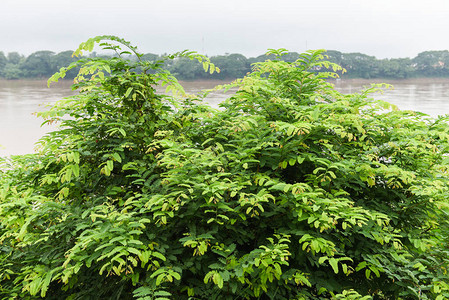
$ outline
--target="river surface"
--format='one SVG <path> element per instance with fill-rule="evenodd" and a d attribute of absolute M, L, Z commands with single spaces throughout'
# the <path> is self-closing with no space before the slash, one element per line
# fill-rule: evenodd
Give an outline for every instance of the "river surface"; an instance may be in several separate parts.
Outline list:
<path fill-rule="evenodd" d="M 48 89 L 45 81 L 27 80 L 8 81 L 0 80 L 0 156 L 33 153 L 35 144 L 46 132 L 57 129 L 56 127 L 45 125 L 41 127 L 43 120 L 36 117 L 33 113 L 47 109 L 45 105 L 50 104 L 74 93 L 70 88 L 72 82 L 64 81 L 54 84 Z M 383 82 L 392 84 L 395 88 L 385 90 L 383 94 L 374 94 L 373 98 L 385 100 L 396 105 L 403 110 L 414 110 L 423 112 L 435 117 L 439 115 L 449 114 L 449 79 L 413 79 L 409 80 L 341 80 L 333 82 L 337 90 L 346 93 L 358 92 L 364 86 L 368 86 L 372 83 L 378 83 Z M 213 81 L 196 81 L 192 82 L 181 82 L 188 93 L 197 93 L 204 89 L 208 89 L 227 82 Z M 212 106 L 216 106 L 230 95 L 218 92 L 209 94 L 207 100 Z"/>

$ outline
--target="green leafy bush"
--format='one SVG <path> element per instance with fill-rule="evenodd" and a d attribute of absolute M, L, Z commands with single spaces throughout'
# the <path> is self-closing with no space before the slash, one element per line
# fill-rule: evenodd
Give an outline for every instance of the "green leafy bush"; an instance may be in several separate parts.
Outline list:
<path fill-rule="evenodd" d="M 2 299 L 242 299 L 443 299 L 449 298 L 448 255 L 448 171 L 449 129 L 446 118 L 431 119 L 423 114 L 398 110 L 388 103 L 373 100 L 370 96 L 379 86 L 349 95 L 338 93 L 325 79 L 336 74 L 313 72 L 323 67 L 339 70 L 339 66 L 323 61 L 322 51 L 307 51 L 295 62 L 281 61 L 284 49 L 269 52 L 275 59 L 254 64 L 252 73 L 223 88 L 237 87 L 238 91 L 215 110 L 193 95 L 186 95 L 174 77 L 162 68 L 164 61 L 133 61 L 120 58 L 122 54 L 141 56 L 128 42 L 112 36 L 101 36 L 82 43 L 75 54 L 92 49 L 96 43 L 118 53 L 117 57 L 81 59 L 53 76 L 50 81 L 59 79 L 69 70 L 81 66 L 74 87 L 81 93 L 62 100 L 42 115 L 48 122 L 61 122 L 60 130 L 50 133 L 41 140 L 39 154 L 3 159 L 0 182 L 0 294 Z M 200 61 L 207 72 L 217 70 L 206 57 L 190 52 L 182 52 L 167 58 L 184 57 Z M 156 85 L 168 85 L 169 94 L 157 93 Z"/>

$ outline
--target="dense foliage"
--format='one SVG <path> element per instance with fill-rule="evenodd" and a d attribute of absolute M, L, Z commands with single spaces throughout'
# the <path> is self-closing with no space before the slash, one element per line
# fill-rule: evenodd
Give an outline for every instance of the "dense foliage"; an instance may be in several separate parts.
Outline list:
<path fill-rule="evenodd" d="M 339 65 L 344 68 L 338 71 L 340 78 L 364 78 L 368 79 L 377 78 L 399 79 L 416 78 L 424 78 L 449 77 L 449 51 L 428 51 L 420 53 L 414 58 L 377 59 L 376 57 L 360 53 L 343 53 L 338 51 L 330 50 L 326 52 L 326 60 Z M 199 66 L 192 61 L 185 59 L 180 59 L 171 63 L 167 68 L 178 77 L 182 79 L 195 79 L 214 78 L 218 79 L 237 78 L 245 76 L 249 72 L 251 72 L 251 66 L 255 63 L 266 61 L 267 56 L 263 55 L 253 58 L 247 58 L 240 54 L 231 54 L 229 55 L 210 57 L 213 63 L 222 67 L 223 72 L 209 76 L 203 72 Z M 301 55 L 295 52 L 290 52 L 277 59 L 293 62 L 299 58 Z M 312 71 L 319 72 L 325 72 L 332 71 L 321 66 L 316 68 Z M 267 58 L 274 59 L 273 54 Z"/>
<path fill-rule="evenodd" d="M 379 59 L 362 53 L 344 53 L 337 51 L 331 50 L 326 52 L 327 60 L 343 67 L 347 72 L 340 71 L 339 75 L 343 78 L 383 78 L 396 79 L 438 77 L 449 77 L 449 51 L 428 51 L 420 53 L 414 58 Z M 50 51 L 38 51 L 27 57 L 21 55 L 16 52 L 8 53 L 7 57 L 0 51 L 0 78 L 12 79 L 27 78 L 47 78 L 56 72 L 62 67 L 68 65 L 78 59 L 72 56 L 72 51 L 66 51 L 56 54 Z M 212 74 L 206 74 L 201 66 L 187 57 L 178 57 L 172 60 L 165 60 L 163 66 L 179 79 L 186 80 L 217 79 L 233 79 L 245 76 L 251 69 L 254 63 L 262 62 L 267 59 L 266 55 L 248 58 L 241 54 L 228 54 L 209 57 L 211 62 L 222 67 L 223 71 Z M 140 56 L 140 60 L 153 61 L 163 60 L 166 56 L 148 53 Z M 293 62 L 301 55 L 295 52 L 290 52 L 277 59 Z M 65 76 L 73 79 L 78 71 L 74 69 Z M 328 72 L 327 68 L 319 68 L 314 70 Z M 135 60 L 137 56 L 131 55 L 127 59 Z M 90 56 L 95 57 L 100 55 L 94 51 Z M 103 59 L 108 54 L 102 53 Z M 273 53 L 269 58 L 274 59 Z"/>
<path fill-rule="evenodd" d="M 402 79 L 418 77 L 420 78 L 433 77 L 449 77 L 449 50 L 441 51 L 427 51 L 420 53 L 414 58 L 377 59 L 373 56 L 359 53 L 342 53 L 338 51 L 327 51 L 328 60 L 340 65 L 348 71 L 342 77 L 351 78 L 383 78 Z"/>
<path fill-rule="evenodd" d="M 291 63 L 280 60 L 285 50 L 270 50 L 275 59 L 255 64 L 251 73 L 233 83 L 239 90 L 215 111 L 194 95 L 185 95 L 174 77 L 162 67 L 164 62 L 132 61 L 121 58 L 123 46 L 140 58 L 136 49 L 119 38 L 107 36 L 90 39 L 74 53 L 92 49 L 95 42 L 118 53 L 117 57 L 82 59 L 52 77 L 55 81 L 71 69 L 82 66 L 74 85 L 80 94 L 62 100 L 49 111 L 41 114 L 49 122 L 60 122 L 61 129 L 42 138 L 40 154 L 3 159 L 0 180 L 0 292 L 1 299 L 254 299 L 444 299 L 449 298 L 448 177 L 449 126 L 447 118 L 432 119 L 422 114 L 397 110 L 387 103 L 369 98 L 374 86 L 360 93 L 345 95 L 336 91 L 324 80 L 335 73 L 312 73 L 316 68 L 323 67 L 339 70 L 338 66 L 323 61 L 322 51 L 309 51 Z M 190 52 L 182 52 L 170 57 L 186 57 L 202 62 L 205 70 L 213 72 L 216 68 L 207 58 Z M 173 93 L 160 94 L 154 89 L 157 84 L 167 85 Z"/>
<path fill-rule="evenodd" d="M 46 51 L 37 51 L 26 57 L 16 52 L 12 52 L 7 55 L 0 51 L 0 78 L 11 79 L 36 78 L 48 78 L 61 68 L 68 65 L 76 60 L 72 55 L 73 51 L 65 51 L 55 54 L 54 52 L 45 50 Z M 68 74 L 68 77 L 73 78 L 76 76 L 77 72 L 74 70 Z"/>

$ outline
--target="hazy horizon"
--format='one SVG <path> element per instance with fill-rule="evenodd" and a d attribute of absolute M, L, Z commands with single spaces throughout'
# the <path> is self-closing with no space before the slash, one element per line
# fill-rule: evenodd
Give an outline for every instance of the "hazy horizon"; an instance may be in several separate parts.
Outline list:
<path fill-rule="evenodd" d="M 99 0 L 95 1 L 79 0 L 4 0 L 0 16 L 0 52 L 16 52 L 25 55 L 42 50 L 49 50 L 57 53 L 75 48 L 90 37 L 107 34 L 119 36 L 130 41 L 144 53 L 173 53 L 187 49 L 211 56 L 229 53 L 239 53 L 249 57 L 255 57 L 264 53 L 270 48 L 284 48 L 296 52 L 314 49 L 336 50 L 346 53 L 361 53 L 378 58 L 414 58 L 419 52 L 449 49 L 449 40 L 444 38 L 444 29 L 449 28 L 449 2 L 445 0 L 412 1 L 398 0 L 359 1 L 355 0 L 322 0 L 318 2 L 294 0 L 279 0 L 275 2 L 264 0 L 226 0 L 196 0 L 186 1 L 176 0 L 158 1 L 130 0 L 125 3 L 117 0 Z"/>
<path fill-rule="evenodd" d="M 363 54 L 374 57 L 379 60 L 386 59 L 399 59 L 408 58 L 412 59 L 418 55 L 418 53 L 412 57 L 386 57 L 380 58 L 375 56 L 368 53 L 358 52 L 344 52 L 337 49 L 323 49 L 329 51 L 338 51 L 345 54 L 353 54 L 358 53 Z M 35 52 L 42 51 L 50 51 L 56 54 L 67 51 L 73 51 L 76 49 L 68 49 L 60 51 L 54 51 L 51 49 L 41 49 L 30 53 L 26 53 L 19 51 L 10 51 L 6 52 L 1 49 L 0 48 L 0 52 L 2 52 L 6 55 L 9 53 L 17 53 L 26 57 Z M 265 55 L 268 50 L 257 55 L 249 56 L 242 53 L 237 52 L 229 53 L 230 52 L 224 53 L 219 53 L 211 55 L 207 54 L 205 55 L 209 57 L 218 56 L 235 54 L 239 54 L 243 55 L 247 58 L 255 58 L 262 55 Z M 158 55 L 173 54 L 171 53 L 164 53 L 142 52 L 137 45 L 139 51 L 144 54 L 154 54 Z M 429 51 L 449 51 L 449 49 L 442 49 L 438 50 L 432 49 L 427 49 L 429 50 L 424 50 L 420 53 Z M 98 54 L 112 54 L 112 52 L 100 52 L 103 50 L 97 51 L 93 50 Z M 301 53 L 305 51 L 300 52 L 287 49 L 291 52 Z M 89 55 L 90 53 L 85 52 L 84 55 Z M 307 49 L 310 50 L 321 50 L 319 49 Z M 191 50 L 189 49 L 181 49 L 184 50 Z M 203 54 L 201 51 L 199 53 Z"/>

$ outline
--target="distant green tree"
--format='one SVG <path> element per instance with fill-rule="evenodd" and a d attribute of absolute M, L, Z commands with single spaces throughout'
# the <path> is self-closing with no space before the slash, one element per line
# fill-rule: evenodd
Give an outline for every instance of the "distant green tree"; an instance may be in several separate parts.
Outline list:
<path fill-rule="evenodd" d="M 342 56 L 341 66 L 347 71 L 347 76 L 353 78 L 366 78 L 366 79 L 378 77 L 379 67 L 378 62 L 375 57 L 360 53 L 344 53 Z"/>
<path fill-rule="evenodd" d="M 78 60 L 78 58 L 73 56 L 73 52 L 72 50 L 68 50 L 59 53 L 55 55 L 50 55 L 50 69 L 52 73 L 53 73 L 57 72 L 60 68 L 70 65 L 73 61 L 74 62 Z M 67 71 L 66 78 L 73 78 L 77 75 L 78 71 L 77 69 L 72 69 L 72 70 Z"/>
<path fill-rule="evenodd" d="M 247 58 L 241 54 L 231 54 L 227 55 L 224 55 L 211 57 L 211 61 L 216 65 L 220 66 L 221 73 L 215 74 L 214 77 L 220 79 L 234 79 L 243 76 L 250 71 L 247 65 Z"/>
<path fill-rule="evenodd" d="M 23 77 L 22 74 L 23 74 L 18 64 L 7 63 L 5 66 L 1 75 L 3 77 L 6 79 L 12 80 L 15 79 L 19 79 Z"/>
<path fill-rule="evenodd" d="M 175 60 L 168 65 L 168 70 L 180 79 L 185 80 L 189 80 L 200 79 L 203 77 L 204 71 L 200 64 L 189 59 L 189 58 L 182 57 Z"/>
<path fill-rule="evenodd" d="M 414 70 L 411 59 L 407 58 L 403 59 L 384 59 L 379 61 L 379 69 L 378 76 L 382 78 L 386 78 L 403 79 L 411 77 L 414 75 Z"/>
<path fill-rule="evenodd" d="M 339 65 L 343 65 L 343 53 L 339 51 L 333 50 L 327 50 L 325 54 L 328 60 Z"/>
<path fill-rule="evenodd" d="M 48 77 L 55 72 L 52 66 L 52 57 L 54 56 L 54 52 L 50 51 L 38 51 L 33 53 L 24 60 L 21 64 L 21 69 L 25 77 Z"/>
<path fill-rule="evenodd" d="M 3 70 L 8 62 L 8 61 L 4 53 L 5 52 L 0 51 L 0 76 L 2 76 L 3 72 Z"/>
<path fill-rule="evenodd" d="M 7 58 L 9 63 L 17 65 L 18 64 L 24 59 L 23 55 L 22 55 L 17 52 L 10 52 L 9 54 L 8 52 Z"/>
<path fill-rule="evenodd" d="M 147 54 L 142 55 L 141 60 L 145 61 L 154 62 L 162 58 L 157 54 L 149 53 L 145 53 Z"/>
<path fill-rule="evenodd" d="M 334 50 L 327 50 L 325 54 L 326 60 L 328 60 L 328 61 L 336 64 L 343 67 L 341 70 L 329 70 L 325 68 L 322 70 L 320 71 L 332 71 L 337 73 L 339 77 L 343 77 L 344 72 L 346 72 L 346 69 L 344 69 L 345 64 L 346 65 L 344 61 L 344 55 L 342 52 Z"/>
<path fill-rule="evenodd" d="M 270 54 L 264 54 L 256 57 L 252 57 L 247 60 L 249 66 L 254 66 L 252 65 L 259 62 L 263 62 L 270 59 L 271 60 L 275 59 L 276 57 L 274 55 Z"/>
<path fill-rule="evenodd" d="M 448 49 L 443 51 L 426 51 L 418 54 L 413 60 L 416 65 L 416 70 L 417 74 L 422 75 L 426 77 L 438 77 L 445 76 L 443 77 L 449 76 L 449 53 Z"/>
<path fill-rule="evenodd" d="M 282 56 L 282 60 L 288 62 L 293 62 L 297 61 L 300 57 L 300 54 L 296 52 L 287 52 Z"/>

